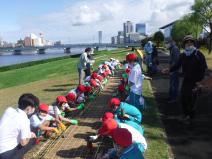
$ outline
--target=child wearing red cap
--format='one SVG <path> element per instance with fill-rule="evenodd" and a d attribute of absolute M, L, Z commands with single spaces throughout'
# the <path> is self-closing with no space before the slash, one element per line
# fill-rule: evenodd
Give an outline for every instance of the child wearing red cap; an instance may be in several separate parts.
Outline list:
<path fill-rule="evenodd" d="M 124 102 L 122 102 L 117 98 L 113 98 L 109 101 L 108 105 L 113 111 L 113 113 L 115 117 L 116 118 L 122 121 L 122 122 L 130 120 L 139 124 L 141 123 L 142 119 L 142 115 L 140 111 L 135 107 L 134 106 Z"/>
<path fill-rule="evenodd" d="M 139 148 L 139 144 L 137 143 L 133 143 L 132 140 L 132 135 L 127 129 L 123 128 L 116 128 L 113 133 L 112 138 L 115 144 L 114 145 L 114 146 L 116 150 L 116 156 L 121 159 L 144 159 L 144 158 L 143 154 Z M 105 159 L 109 157 L 109 155 L 105 155 L 107 156 L 103 156 L 103 159 Z"/>
<path fill-rule="evenodd" d="M 113 138 L 113 135 L 116 130 L 117 129 L 124 128 L 128 130 L 132 135 L 131 138 L 131 142 L 136 143 L 137 143 L 138 148 L 141 153 L 145 153 L 144 152 L 147 148 L 147 144 L 145 139 L 141 133 L 137 130 L 131 126 L 124 123 L 120 123 L 118 124 L 115 120 L 110 118 L 111 119 L 105 119 L 107 120 L 103 121 L 101 128 L 98 131 L 98 135 L 94 136 L 92 136 L 90 137 L 91 141 L 92 139 L 96 140 L 98 137 L 99 136 L 112 136 Z"/>
<path fill-rule="evenodd" d="M 78 86 L 78 87 L 69 91 L 69 93 L 72 93 L 76 95 L 76 101 L 78 104 L 86 102 L 85 101 L 85 94 L 84 94 L 86 91 L 85 86 L 81 84 L 79 85 Z"/>
<path fill-rule="evenodd" d="M 64 110 L 66 109 L 70 109 L 71 111 L 75 109 L 71 109 L 67 103 L 67 100 L 65 96 L 58 96 L 56 100 L 56 101 L 55 105 L 50 105 L 49 108 L 48 113 L 57 119 L 59 119 L 59 120 L 70 124 L 77 125 L 78 123 L 78 121 L 74 119 L 70 119 L 65 117 L 64 118 L 65 114 Z"/>
<path fill-rule="evenodd" d="M 137 108 L 141 111 L 143 110 L 144 106 L 142 105 L 141 104 L 139 100 L 142 95 L 142 82 L 144 78 L 143 74 L 142 76 L 141 66 L 136 62 L 137 58 L 136 54 L 132 53 L 131 53 L 126 56 L 126 60 L 127 60 L 131 69 L 130 74 L 129 72 L 128 83 L 130 88 L 129 99 L 129 103 L 136 107 Z"/>
<path fill-rule="evenodd" d="M 43 103 L 41 104 L 40 104 L 38 108 L 38 112 L 30 117 L 30 124 L 32 128 L 33 132 L 35 132 L 37 135 L 37 137 L 40 137 L 40 135 L 45 134 L 50 134 L 46 132 L 56 132 L 54 133 L 59 134 L 59 130 L 55 127 L 51 127 L 50 124 L 53 123 L 53 122 L 58 124 L 62 130 L 65 130 L 66 128 L 61 122 L 52 116 L 48 114 L 48 105 L 47 105 Z"/>

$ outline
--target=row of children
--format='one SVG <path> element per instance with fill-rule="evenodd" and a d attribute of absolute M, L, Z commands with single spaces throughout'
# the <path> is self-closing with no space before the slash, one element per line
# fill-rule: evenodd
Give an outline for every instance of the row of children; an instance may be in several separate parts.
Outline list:
<path fill-rule="evenodd" d="M 40 103 L 38 98 L 32 94 L 28 93 L 23 95 L 19 98 L 18 107 L 17 109 L 11 107 L 7 108 L 0 120 L 0 159 L 22 159 L 25 153 L 37 142 L 37 144 L 44 138 L 54 137 L 62 134 L 66 130 L 66 126 L 71 124 L 75 125 L 79 124 L 77 120 L 71 118 L 71 114 L 75 111 L 79 111 L 84 109 L 86 102 L 90 100 L 92 101 L 95 97 L 103 88 L 109 78 L 113 73 L 115 69 L 119 67 L 120 64 L 118 60 L 114 59 L 105 62 L 99 66 L 98 71 L 94 72 L 89 76 L 84 79 L 83 83 L 77 86 L 77 88 L 72 89 L 68 92 L 66 96 L 61 95 L 56 97 L 56 101 L 52 105 L 48 105 L 44 103 Z"/>
<path fill-rule="evenodd" d="M 136 54 L 132 53 L 128 53 L 126 57 L 127 64 L 125 62 L 125 72 L 122 76 L 121 81 L 118 87 L 118 91 L 115 96 L 122 97 L 121 99 L 115 97 L 110 100 L 108 105 L 112 112 L 107 112 L 103 115 L 102 119 L 102 124 L 96 135 L 92 136 L 89 136 L 88 141 L 91 142 L 97 141 L 100 137 L 104 137 L 106 136 L 112 138 L 113 144 L 113 148 L 109 149 L 105 154 L 99 156 L 99 158 L 108 159 L 118 158 L 123 159 L 144 159 L 144 153 L 147 148 L 147 143 L 144 137 L 144 130 L 141 125 L 142 119 L 142 113 L 141 113 L 144 109 L 144 100 L 142 96 L 142 79 L 152 79 L 142 74 L 141 67 L 138 63 Z M 127 97 L 126 99 L 123 97 Z"/>

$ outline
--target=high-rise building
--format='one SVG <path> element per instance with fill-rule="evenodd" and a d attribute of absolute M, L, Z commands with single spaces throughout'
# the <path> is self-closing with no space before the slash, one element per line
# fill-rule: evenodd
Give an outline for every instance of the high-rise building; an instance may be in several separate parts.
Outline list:
<path fill-rule="evenodd" d="M 117 44 L 118 41 L 117 36 L 113 36 L 115 37 L 111 37 L 111 44 Z"/>
<path fill-rule="evenodd" d="M 124 36 L 124 32 L 122 31 L 118 31 L 118 36 Z"/>
<path fill-rule="evenodd" d="M 127 41 L 127 33 L 130 33 L 134 32 L 133 23 L 130 21 L 128 21 L 123 24 L 124 40 L 125 44 Z"/>
<path fill-rule="evenodd" d="M 103 43 L 102 42 L 102 31 L 98 31 L 98 36 L 99 44 Z"/>
<path fill-rule="evenodd" d="M 139 23 L 137 24 L 136 25 L 136 32 L 142 35 L 146 35 L 146 24 L 144 23 Z"/>

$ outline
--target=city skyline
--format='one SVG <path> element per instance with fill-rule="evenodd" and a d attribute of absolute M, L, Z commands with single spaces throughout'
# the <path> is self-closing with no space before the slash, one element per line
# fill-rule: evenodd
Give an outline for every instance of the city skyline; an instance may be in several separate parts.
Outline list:
<path fill-rule="evenodd" d="M 111 0 L 106 2 L 101 0 L 87 0 L 77 1 L 59 0 L 61 1 L 53 0 L 48 0 L 44 1 L 38 0 L 34 1 L 20 0 L 2 0 L 0 8 L 2 13 L 0 16 L 1 21 L 0 32 L 0 36 L 4 41 L 15 42 L 21 38 L 23 38 L 32 33 L 36 34 L 43 33 L 48 40 L 55 41 L 61 40 L 64 43 L 81 43 L 92 42 L 94 38 L 96 43 L 98 40 L 98 31 L 100 30 L 104 32 L 102 42 L 110 42 L 111 37 L 117 34 L 117 32 L 122 26 L 124 21 L 132 21 L 134 24 L 139 23 L 146 23 L 148 26 L 147 34 L 150 34 L 158 30 L 158 28 L 175 20 L 180 18 L 186 13 L 190 12 L 190 7 L 193 3 L 193 0 L 184 1 L 184 0 L 171 1 L 161 0 Z"/>

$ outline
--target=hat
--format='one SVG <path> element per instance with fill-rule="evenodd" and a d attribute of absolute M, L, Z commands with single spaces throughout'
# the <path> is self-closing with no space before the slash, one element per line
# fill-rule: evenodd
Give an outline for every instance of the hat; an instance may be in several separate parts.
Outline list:
<path fill-rule="evenodd" d="M 102 124 L 101 128 L 99 129 L 98 134 L 103 135 L 101 136 L 106 135 L 110 135 L 112 131 L 118 127 L 117 122 L 113 119 L 107 119 L 109 120 L 105 120 Z"/>
<path fill-rule="evenodd" d="M 107 73 L 105 72 L 103 72 L 102 75 L 103 77 L 107 77 Z"/>
<path fill-rule="evenodd" d="M 112 136 L 112 137 L 116 144 L 120 145 L 122 147 L 127 147 L 132 144 L 132 134 L 125 128 L 118 128 L 114 130 L 113 129 Z"/>
<path fill-rule="evenodd" d="M 120 92 L 124 92 L 125 88 L 123 84 L 122 84 L 118 86 L 118 89 Z"/>
<path fill-rule="evenodd" d="M 39 110 L 47 113 L 48 111 L 48 105 L 43 103 L 41 103 L 38 108 Z"/>
<path fill-rule="evenodd" d="M 128 62 L 136 60 L 137 56 L 136 54 L 132 53 L 128 54 L 126 57 L 126 61 L 130 61 Z"/>
<path fill-rule="evenodd" d="M 95 80 L 93 79 L 91 79 L 90 82 L 91 86 L 96 87 L 97 87 L 97 84 Z"/>
<path fill-rule="evenodd" d="M 76 99 L 76 95 L 73 93 L 68 93 L 66 97 L 69 101 L 75 101 Z"/>
<path fill-rule="evenodd" d="M 83 93 L 85 92 L 85 87 L 84 86 L 80 84 L 79 86 L 78 84 L 77 90 Z"/>
<path fill-rule="evenodd" d="M 85 86 L 86 93 L 87 92 L 91 92 L 91 87 L 87 85 L 88 86 Z"/>
<path fill-rule="evenodd" d="M 89 52 L 93 50 L 89 47 L 85 49 L 85 52 Z"/>
<path fill-rule="evenodd" d="M 98 75 L 97 78 L 100 82 L 104 79 L 103 78 L 101 75 Z"/>
<path fill-rule="evenodd" d="M 194 44 L 195 40 L 192 35 L 186 35 L 183 40 L 183 42 L 184 46 L 187 41 L 192 41 Z"/>
<path fill-rule="evenodd" d="M 96 79 L 98 76 L 99 75 L 95 72 L 93 72 L 91 76 L 91 78 Z"/>
<path fill-rule="evenodd" d="M 103 115 L 102 120 L 103 122 L 109 119 L 113 119 L 114 117 L 114 116 L 111 112 L 107 112 Z"/>
<path fill-rule="evenodd" d="M 56 101 L 59 103 L 63 103 L 67 102 L 67 100 L 65 96 L 57 96 Z"/>
<path fill-rule="evenodd" d="M 103 66 L 102 64 L 102 69 L 106 69 L 107 67 L 107 65 L 105 63 Z"/>
<path fill-rule="evenodd" d="M 112 98 L 109 102 L 108 106 L 111 108 L 114 106 L 119 106 L 120 104 L 120 100 L 117 98 Z"/>

